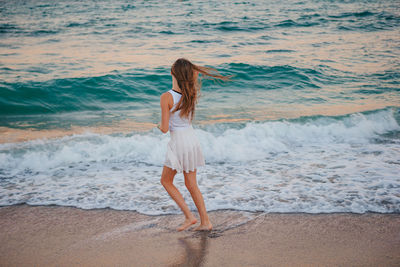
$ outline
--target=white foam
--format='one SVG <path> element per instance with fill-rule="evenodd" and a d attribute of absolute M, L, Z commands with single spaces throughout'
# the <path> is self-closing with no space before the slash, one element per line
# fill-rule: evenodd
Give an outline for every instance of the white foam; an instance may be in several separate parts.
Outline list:
<path fill-rule="evenodd" d="M 391 110 L 382 110 L 368 114 L 353 114 L 344 118 L 323 117 L 305 122 L 287 121 L 252 122 L 240 129 L 229 128 L 221 132 L 209 129 L 196 130 L 202 146 L 207 166 L 199 170 L 198 181 L 209 209 L 232 209 L 274 212 L 400 212 L 400 156 L 400 144 L 396 138 L 384 143 L 381 134 L 400 130 Z M 70 205 L 88 209 L 105 207 L 134 210 L 147 214 L 179 213 L 178 208 L 159 183 L 163 161 L 169 136 L 154 130 L 145 134 L 119 135 L 102 135 L 89 133 L 48 140 L 40 140 L 0 145 L 0 205 L 8 205 L 17 203 Z M 185 197 L 190 201 L 190 196 L 184 188 L 182 175 L 178 175 L 176 181 L 178 188 L 185 192 Z M 190 208 L 196 209 L 191 200 Z"/>

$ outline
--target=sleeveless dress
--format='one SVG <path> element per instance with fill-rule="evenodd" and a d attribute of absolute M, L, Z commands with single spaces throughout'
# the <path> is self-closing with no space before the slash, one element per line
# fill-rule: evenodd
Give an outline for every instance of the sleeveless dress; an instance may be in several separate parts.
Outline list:
<path fill-rule="evenodd" d="M 173 97 L 174 104 L 170 111 L 169 128 L 171 138 L 167 146 L 167 150 L 164 165 L 179 172 L 187 172 L 194 171 L 197 167 L 206 165 L 202 152 L 200 144 L 191 123 L 189 119 L 179 117 L 180 110 L 173 113 L 172 112 L 175 108 L 181 97 L 181 93 L 171 90 L 168 91 Z"/>

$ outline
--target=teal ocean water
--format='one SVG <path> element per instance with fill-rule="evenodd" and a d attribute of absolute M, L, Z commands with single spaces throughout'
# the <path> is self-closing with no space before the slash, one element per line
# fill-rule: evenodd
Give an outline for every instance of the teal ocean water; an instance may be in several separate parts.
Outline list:
<path fill-rule="evenodd" d="M 89 209 L 106 207 L 133 210 L 148 214 L 180 213 L 159 182 L 169 134 L 164 135 L 155 128 L 160 119 L 159 96 L 172 87 L 170 66 L 178 57 L 185 57 L 197 64 L 216 68 L 223 74 L 234 74 L 232 81 L 221 83 L 204 79 L 194 125 L 202 145 L 207 165 L 198 171 L 198 181 L 209 210 L 228 209 L 273 212 L 369 212 L 400 213 L 400 22 L 400 8 L 396 1 L 238 1 L 39 1 L 0 1 L 0 131 L 3 142 L 0 146 L 0 205 L 27 203 L 33 205 L 66 205 Z M 179 173 L 175 182 L 189 201 L 191 196 L 184 190 L 183 176 Z M 22 140 L 13 137 L 21 134 L 29 137 Z M 49 138 L 54 131 L 58 133 L 56 138 Z"/>

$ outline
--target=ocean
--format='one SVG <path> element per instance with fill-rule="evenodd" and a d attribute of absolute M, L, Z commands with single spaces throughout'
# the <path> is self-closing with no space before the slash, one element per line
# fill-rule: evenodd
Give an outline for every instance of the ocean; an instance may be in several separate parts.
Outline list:
<path fill-rule="evenodd" d="M 0 1 L 0 170 L 0 206 L 22 204 L 72 206 L 85 209 L 110 208 L 120 210 L 132 210 L 151 215 L 179 214 L 180 210 L 159 183 L 169 134 L 162 134 L 156 127 L 160 119 L 159 95 L 173 87 L 169 68 L 177 58 L 184 57 L 197 64 L 216 68 L 222 75 L 235 75 L 230 82 L 220 82 L 204 79 L 193 125 L 202 146 L 207 166 L 198 169 L 197 180 L 208 210 L 230 209 L 243 211 L 325 213 L 343 212 L 360 213 L 400 213 L 400 7 L 397 1 L 170 1 Z M 184 186 L 183 174 L 177 174 L 175 182 L 192 210 L 197 209 Z"/>

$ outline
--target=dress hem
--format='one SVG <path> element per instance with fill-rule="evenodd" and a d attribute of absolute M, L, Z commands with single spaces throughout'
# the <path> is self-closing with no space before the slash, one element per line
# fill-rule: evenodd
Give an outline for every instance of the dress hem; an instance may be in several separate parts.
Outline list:
<path fill-rule="evenodd" d="M 193 172 L 199 168 L 197 167 L 204 167 L 205 165 L 206 164 L 202 165 L 198 165 L 196 168 L 192 169 L 185 170 L 177 168 L 175 168 L 164 163 L 163 167 L 164 166 L 165 166 L 173 170 L 176 170 L 178 174 L 179 173 L 187 172 L 185 173 Z"/>

